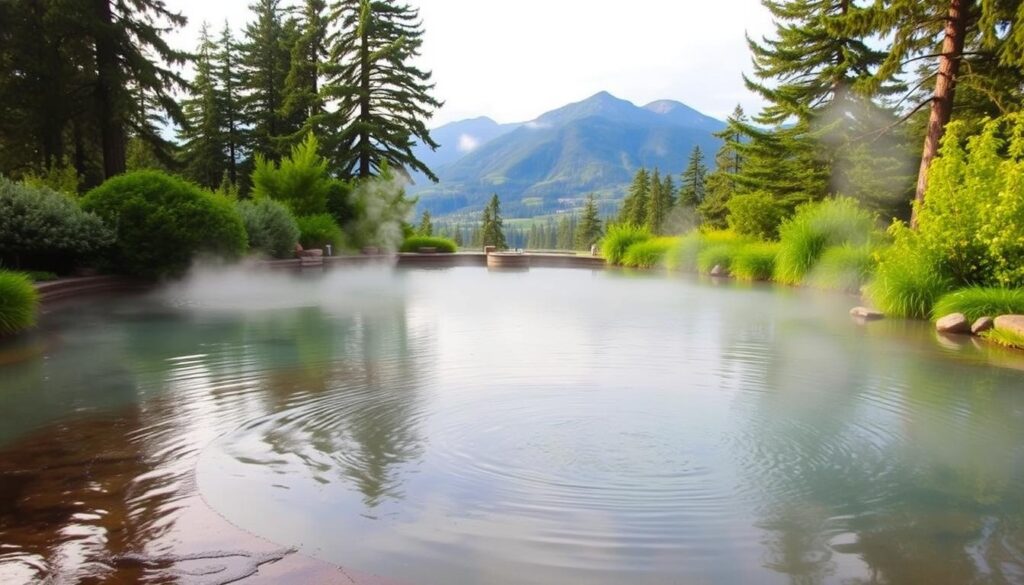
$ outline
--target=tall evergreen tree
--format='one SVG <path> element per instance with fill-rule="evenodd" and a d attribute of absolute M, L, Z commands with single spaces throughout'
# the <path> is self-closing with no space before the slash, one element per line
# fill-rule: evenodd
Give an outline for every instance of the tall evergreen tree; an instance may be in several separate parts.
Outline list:
<path fill-rule="evenodd" d="M 618 223 L 629 224 L 640 226 L 646 225 L 647 219 L 647 210 L 651 184 L 650 177 L 646 169 L 640 168 L 635 175 L 627 195 L 624 199 L 618 217 Z"/>
<path fill-rule="evenodd" d="M 384 161 L 407 172 L 419 171 L 436 182 L 435 174 L 413 154 L 412 148 L 417 142 L 436 149 L 438 145 L 431 137 L 425 123 L 442 103 L 432 96 L 431 73 L 418 68 L 413 63 L 420 53 L 423 31 L 417 10 L 408 5 L 386 0 L 339 0 L 334 15 L 342 30 L 332 40 L 324 95 L 336 101 L 337 109 L 325 117 L 324 123 L 335 130 L 336 142 L 330 146 L 334 162 L 343 172 L 360 177 L 374 175 Z"/>
<path fill-rule="evenodd" d="M 327 45 L 329 19 L 325 16 L 326 0 L 305 0 L 299 25 L 299 35 L 291 49 L 289 70 L 284 83 L 281 116 L 291 126 L 298 129 L 285 140 L 294 143 L 310 132 L 318 131 L 312 122 L 320 120 L 324 111 L 324 105 L 319 86 L 319 78 L 327 57 Z"/>
<path fill-rule="evenodd" d="M 648 200 L 646 221 L 644 223 L 652 233 L 657 234 L 661 233 L 666 218 L 671 204 L 671 192 L 665 193 L 665 184 L 662 180 L 659 169 L 655 168 L 650 178 L 650 192 Z"/>
<path fill-rule="evenodd" d="M 241 70 L 242 108 L 244 124 L 247 128 L 246 148 L 252 156 L 259 154 L 276 161 L 285 151 L 281 144 L 281 137 L 291 135 L 295 129 L 288 127 L 281 115 L 284 103 L 285 83 L 290 66 L 291 41 L 295 34 L 295 23 L 286 22 L 281 0 L 257 0 L 250 8 L 255 19 L 245 27 L 238 65 Z"/>
<path fill-rule="evenodd" d="M 691 153 L 686 167 L 682 175 L 682 180 L 679 198 L 679 204 L 689 208 L 694 208 L 705 199 L 707 168 L 704 163 L 704 156 L 699 146 L 695 146 Z"/>
<path fill-rule="evenodd" d="M 429 210 L 425 210 L 422 214 L 420 223 L 417 229 L 417 235 L 424 236 L 432 236 L 434 230 Z"/>
<path fill-rule="evenodd" d="M 243 116 L 242 107 L 242 99 L 240 94 L 241 76 L 238 65 L 239 59 L 238 52 L 239 48 L 234 39 L 230 26 L 225 21 L 213 61 L 218 90 L 218 117 L 222 126 L 228 176 L 229 181 L 234 185 L 239 185 L 239 163 L 243 154 L 243 134 L 241 126 Z"/>
<path fill-rule="evenodd" d="M 493 194 L 483 212 L 480 230 L 480 246 L 495 246 L 499 251 L 507 248 L 505 236 L 503 229 L 503 220 L 501 216 L 500 201 L 497 194 Z"/>
<path fill-rule="evenodd" d="M 224 141 L 223 123 L 220 117 L 221 112 L 219 101 L 220 93 L 215 81 L 213 58 L 216 48 L 209 34 L 207 24 L 203 23 L 200 32 L 200 39 L 195 61 L 196 74 L 192 82 L 192 95 L 183 102 L 183 107 L 185 122 L 181 135 L 183 141 L 184 173 L 190 180 L 209 188 L 214 188 L 220 183 L 227 168 L 227 148 Z"/>
<path fill-rule="evenodd" d="M 575 242 L 575 232 L 572 218 L 568 215 L 563 215 L 560 219 L 558 224 L 557 239 L 556 245 L 559 250 L 569 250 L 573 249 Z"/>
<path fill-rule="evenodd" d="M 599 214 L 598 206 L 594 195 L 590 194 L 587 198 L 576 231 L 576 246 L 578 249 L 587 250 L 601 238 L 602 230 L 602 224 Z"/>

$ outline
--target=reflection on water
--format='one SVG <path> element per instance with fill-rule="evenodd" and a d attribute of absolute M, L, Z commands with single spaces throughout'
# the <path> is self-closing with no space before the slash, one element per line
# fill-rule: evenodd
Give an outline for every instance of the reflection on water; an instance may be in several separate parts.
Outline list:
<path fill-rule="evenodd" d="M 851 299 L 801 291 L 583 271 L 490 272 L 471 268 L 424 272 L 336 272 L 323 279 L 208 274 L 160 295 L 88 306 L 52 316 L 41 334 L 1 353 L 20 357 L 0 362 L 0 579 L 96 580 L 209 582 L 181 558 L 208 551 L 239 549 L 229 568 L 236 573 L 279 546 L 403 583 L 1024 583 L 1024 378 L 1021 357 L 995 347 L 937 341 L 926 324 L 886 321 L 859 326 L 845 316 Z M 225 518 L 269 543 L 214 529 L 199 495 Z M 124 552 L 144 553 L 151 562 L 125 563 Z"/>

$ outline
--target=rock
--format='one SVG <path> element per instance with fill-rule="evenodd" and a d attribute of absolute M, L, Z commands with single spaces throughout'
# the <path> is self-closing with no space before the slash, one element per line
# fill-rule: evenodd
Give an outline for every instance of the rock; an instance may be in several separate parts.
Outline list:
<path fill-rule="evenodd" d="M 981 333 L 989 330 L 994 327 L 994 320 L 992 317 L 984 316 L 976 320 L 971 327 L 971 334 L 978 335 Z"/>
<path fill-rule="evenodd" d="M 1003 315 L 995 318 L 994 323 L 994 328 L 996 329 L 1005 330 L 1018 335 L 1024 336 L 1024 315 Z"/>
<path fill-rule="evenodd" d="M 851 308 L 850 313 L 851 316 L 866 320 L 878 320 L 884 318 L 884 314 L 879 311 L 861 306 Z"/>
<path fill-rule="evenodd" d="M 970 333 L 971 329 L 971 325 L 964 314 L 960 313 L 952 313 L 941 318 L 936 321 L 936 330 L 941 333 L 953 334 Z"/>
<path fill-rule="evenodd" d="M 716 264 L 711 270 L 710 273 L 711 276 L 728 276 L 729 274 L 728 270 L 724 269 L 721 265 Z"/>

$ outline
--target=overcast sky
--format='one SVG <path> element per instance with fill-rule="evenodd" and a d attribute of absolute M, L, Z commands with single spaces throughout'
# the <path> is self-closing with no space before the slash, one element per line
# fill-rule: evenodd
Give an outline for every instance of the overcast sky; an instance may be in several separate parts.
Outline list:
<path fill-rule="evenodd" d="M 437 97 L 446 102 L 429 125 L 435 126 L 459 119 L 487 115 L 501 122 L 528 121 L 549 110 L 604 90 L 640 105 L 659 99 L 676 99 L 712 116 L 724 118 L 738 102 L 750 113 L 760 108 L 760 101 L 744 89 L 740 73 L 752 69 L 743 33 L 759 38 L 771 31 L 771 18 L 758 0 L 633 0 L 624 3 L 602 0 L 409 0 L 410 4 L 420 8 L 425 30 L 423 65 L 433 71 Z M 248 0 L 167 0 L 167 5 L 189 17 L 189 26 L 172 40 L 191 49 L 203 19 L 219 30 L 226 18 L 237 31 L 249 20 Z"/>

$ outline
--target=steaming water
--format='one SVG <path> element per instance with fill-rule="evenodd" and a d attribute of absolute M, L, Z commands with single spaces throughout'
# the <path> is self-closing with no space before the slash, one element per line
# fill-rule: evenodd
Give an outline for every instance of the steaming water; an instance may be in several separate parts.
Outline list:
<path fill-rule="evenodd" d="M 542 270 L 507 274 L 467 268 L 416 272 L 333 272 L 322 278 L 209 273 L 154 297 L 93 304 L 52 316 L 46 324 L 50 346 L 37 358 L 0 367 L 0 440 L 16 453 L 30 432 L 99 416 L 140 452 L 127 516 L 159 531 L 172 522 L 176 494 L 195 492 L 231 522 L 253 533 L 320 559 L 406 584 L 475 583 L 1023 583 L 1024 566 L 1024 361 L 1014 353 L 957 339 L 937 339 L 926 324 L 888 321 L 859 325 L 846 316 L 853 299 L 824 293 L 602 272 Z M 51 553 L 67 536 L 32 537 L 9 489 L 0 493 L 0 558 L 39 566 L 82 563 L 109 546 L 104 540 L 72 560 Z M 53 498 L 77 501 L 80 496 L 63 485 Z"/>

